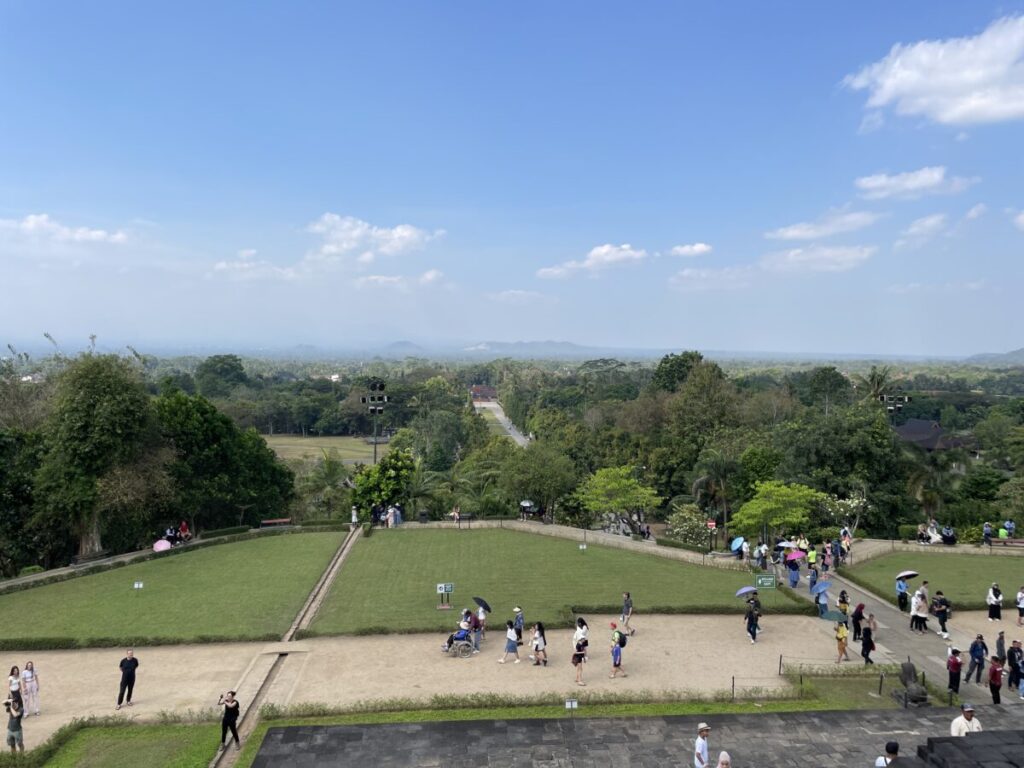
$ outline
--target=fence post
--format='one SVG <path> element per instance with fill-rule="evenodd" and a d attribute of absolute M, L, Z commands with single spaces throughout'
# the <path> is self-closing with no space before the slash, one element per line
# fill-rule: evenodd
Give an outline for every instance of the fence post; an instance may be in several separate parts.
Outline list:
<path fill-rule="evenodd" d="M 904 705 L 904 709 L 908 709 L 908 694 L 907 690 L 904 690 L 903 701 Z"/>
<path fill-rule="evenodd" d="M 779 659 L 779 667 L 778 672 L 779 676 L 781 676 L 783 672 L 783 655 L 780 654 Z"/>
<path fill-rule="evenodd" d="M 803 673 L 801 672 L 799 676 L 799 698 L 802 699 L 803 693 Z"/>
<path fill-rule="evenodd" d="M 735 702 L 735 676 L 733 676 L 732 679 L 732 701 Z"/>
<path fill-rule="evenodd" d="M 878 695 L 881 697 L 883 690 L 885 672 L 880 673 Z"/>

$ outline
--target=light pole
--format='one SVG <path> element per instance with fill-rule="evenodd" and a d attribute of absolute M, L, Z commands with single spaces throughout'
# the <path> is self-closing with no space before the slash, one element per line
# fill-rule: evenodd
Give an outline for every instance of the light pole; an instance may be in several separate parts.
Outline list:
<path fill-rule="evenodd" d="M 890 424 L 894 425 L 895 417 L 897 413 L 901 412 L 904 406 L 912 401 L 911 396 L 905 395 L 887 395 L 883 394 L 878 396 L 879 402 L 885 405 L 890 419 Z"/>
<path fill-rule="evenodd" d="M 385 382 L 378 380 L 372 380 L 369 386 L 370 394 L 361 398 L 362 403 L 368 405 L 368 411 L 373 419 L 373 465 L 377 463 L 378 447 L 377 449 L 379 417 L 384 413 L 384 406 L 388 400 L 387 396 L 383 394 L 385 387 Z"/>

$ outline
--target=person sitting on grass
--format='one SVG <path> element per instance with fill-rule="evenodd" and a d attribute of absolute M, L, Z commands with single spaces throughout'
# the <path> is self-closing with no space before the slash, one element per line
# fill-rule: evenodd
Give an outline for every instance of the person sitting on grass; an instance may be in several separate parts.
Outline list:
<path fill-rule="evenodd" d="M 183 542 L 191 541 L 192 537 L 187 521 L 183 519 L 179 524 L 178 531 L 179 539 Z"/>

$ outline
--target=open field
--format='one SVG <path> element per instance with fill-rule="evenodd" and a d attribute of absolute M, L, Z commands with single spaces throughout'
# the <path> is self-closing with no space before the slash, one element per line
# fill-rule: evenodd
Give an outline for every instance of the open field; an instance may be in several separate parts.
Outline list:
<path fill-rule="evenodd" d="M 923 547 L 921 552 L 896 552 L 875 558 L 844 572 L 880 596 L 895 603 L 895 577 L 898 572 L 908 569 L 918 571 L 922 576 L 909 582 L 913 588 L 927 578 L 931 596 L 939 589 L 952 601 L 954 609 L 985 608 L 985 597 L 992 582 L 998 582 L 1004 594 L 1003 614 L 1017 616 L 1013 604 L 1017 590 L 1024 582 L 1024 557 L 1000 557 L 981 555 L 948 554 L 941 551 L 926 551 Z"/>
<path fill-rule="evenodd" d="M 281 635 L 288 627 L 344 536 L 340 532 L 280 535 L 208 548 L 0 596 L 0 624 L 8 648 L 23 640 L 36 641 L 37 646 L 66 647 L 69 640 L 81 645 L 133 642 L 188 642 L 206 638 L 227 639 L 264 639 Z M 136 581 L 144 582 L 141 590 L 132 589 Z"/>
<path fill-rule="evenodd" d="M 567 622 L 569 606 L 581 606 L 589 612 L 618 610 L 624 589 L 633 592 L 636 612 L 736 613 L 738 621 L 745 605 L 733 595 L 739 587 L 753 583 L 751 574 L 695 565 L 596 545 L 581 553 L 575 541 L 495 529 L 465 531 L 400 529 L 380 532 L 358 542 L 335 581 L 311 629 L 317 634 L 356 633 L 383 627 L 384 631 L 428 631 L 449 628 L 454 620 L 452 612 L 437 610 L 436 583 L 454 582 L 453 609 L 472 606 L 472 596 L 483 596 L 496 612 L 490 623 L 492 627 L 511 617 L 514 605 L 522 605 L 527 621 L 542 621 L 553 626 Z M 798 610 L 804 606 L 778 591 L 761 594 L 766 610 Z"/>
<path fill-rule="evenodd" d="M 150 768 L 193 768 L 207 764 L 214 753 L 220 736 L 219 725 L 207 724 L 186 725 L 143 725 L 124 727 L 106 727 L 86 728 L 76 734 L 46 764 L 46 768 L 136 768 L 141 765 Z"/>
<path fill-rule="evenodd" d="M 373 445 L 362 438 L 345 436 L 303 437 L 299 435 L 263 435 L 265 440 L 270 448 L 282 459 L 321 459 L 323 450 L 335 450 L 343 461 L 371 463 L 373 458 Z M 387 453 L 388 443 L 380 443 L 378 447 L 378 459 Z"/>
<path fill-rule="evenodd" d="M 485 408 L 479 408 L 476 412 L 482 416 L 487 426 L 489 434 L 508 437 L 507 433 L 492 410 Z"/>

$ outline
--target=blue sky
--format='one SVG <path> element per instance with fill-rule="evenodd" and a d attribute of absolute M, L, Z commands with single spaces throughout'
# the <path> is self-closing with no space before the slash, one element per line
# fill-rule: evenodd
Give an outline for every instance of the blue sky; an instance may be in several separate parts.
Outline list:
<path fill-rule="evenodd" d="M 1018 299 L 1024 272 L 1024 2 L 699 3 L 362 3 L 42 3 L 5 0 L 0 12 L 0 342 L 38 340 L 46 330 L 71 347 L 95 333 L 107 344 L 358 347 L 402 338 L 428 344 L 553 338 L 604 346 L 861 353 L 959 354 L 1024 346 Z"/>

